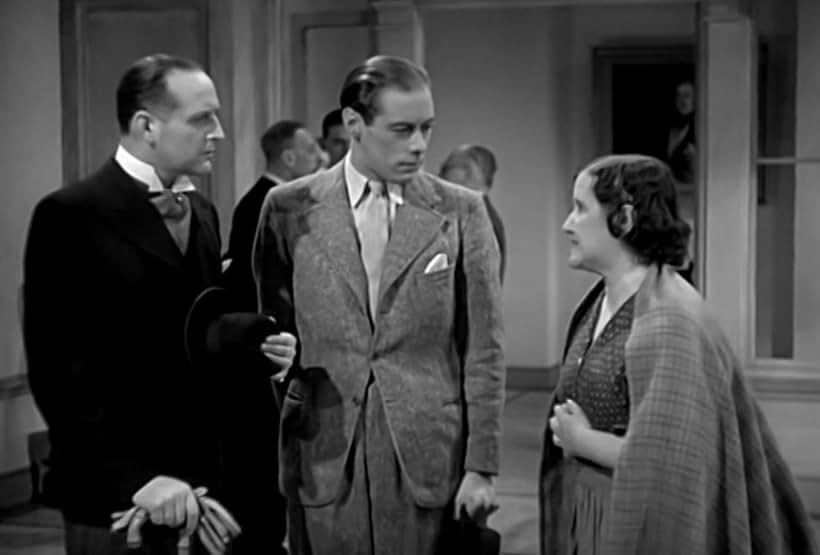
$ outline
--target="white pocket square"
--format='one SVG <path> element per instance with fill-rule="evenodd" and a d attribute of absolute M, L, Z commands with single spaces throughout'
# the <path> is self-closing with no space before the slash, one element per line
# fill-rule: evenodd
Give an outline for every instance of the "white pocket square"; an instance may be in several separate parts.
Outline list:
<path fill-rule="evenodd" d="M 441 270 L 448 268 L 448 256 L 444 253 L 437 253 L 428 264 L 425 269 L 424 274 L 429 274 Z"/>

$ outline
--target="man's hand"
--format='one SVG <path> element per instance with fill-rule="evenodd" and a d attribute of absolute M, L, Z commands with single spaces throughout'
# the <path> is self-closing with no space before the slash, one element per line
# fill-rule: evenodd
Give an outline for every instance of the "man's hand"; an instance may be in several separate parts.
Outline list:
<path fill-rule="evenodd" d="M 269 360 L 279 367 L 280 370 L 272 377 L 273 380 L 280 381 L 284 379 L 293 363 L 296 352 L 296 340 L 295 336 L 287 332 L 282 332 L 278 334 L 267 336 L 260 347 L 262 351 Z"/>
<path fill-rule="evenodd" d="M 135 506 L 145 511 L 153 524 L 175 527 L 185 524 L 184 536 L 189 536 L 195 531 L 200 515 L 199 507 L 196 496 L 188 484 L 180 480 L 165 476 L 157 476 L 146 484 L 133 495 L 132 500 Z"/>
<path fill-rule="evenodd" d="M 455 512 L 454 519 L 459 520 L 462 510 L 466 511 L 467 515 L 480 525 L 486 525 L 486 520 L 498 507 L 492 476 L 470 471 L 467 471 L 462 481 L 455 499 Z"/>

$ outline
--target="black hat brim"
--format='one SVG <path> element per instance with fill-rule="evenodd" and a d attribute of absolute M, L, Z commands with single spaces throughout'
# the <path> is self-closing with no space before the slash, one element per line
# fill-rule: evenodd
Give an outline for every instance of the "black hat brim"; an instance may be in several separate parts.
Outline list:
<path fill-rule="evenodd" d="M 231 291 L 222 287 L 209 287 L 202 291 L 195 299 L 186 317 L 184 332 L 184 338 L 186 354 L 191 365 L 196 367 L 207 362 L 206 338 L 209 326 L 219 317 L 227 313 L 237 311 L 240 304 Z"/>

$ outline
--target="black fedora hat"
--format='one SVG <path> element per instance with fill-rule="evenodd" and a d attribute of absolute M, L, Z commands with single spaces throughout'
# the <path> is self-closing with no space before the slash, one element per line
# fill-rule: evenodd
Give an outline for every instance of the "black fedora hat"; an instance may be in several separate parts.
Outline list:
<path fill-rule="evenodd" d="M 463 511 L 459 519 L 449 521 L 445 524 L 439 549 L 441 553 L 445 552 L 454 555 L 500 555 L 501 535 L 495 530 L 484 524 L 480 524 L 468 516 Z"/>
<path fill-rule="evenodd" d="M 209 287 L 202 291 L 194 301 L 186 317 L 184 333 L 185 350 L 189 361 L 194 367 L 213 362 L 215 358 L 224 355 L 236 357 L 246 357 L 269 366 L 267 359 L 258 347 L 266 337 L 280 332 L 279 328 L 275 320 L 271 317 L 260 314 L 241 311 L 239 299 L 228 289 L 221 287 Z"/>

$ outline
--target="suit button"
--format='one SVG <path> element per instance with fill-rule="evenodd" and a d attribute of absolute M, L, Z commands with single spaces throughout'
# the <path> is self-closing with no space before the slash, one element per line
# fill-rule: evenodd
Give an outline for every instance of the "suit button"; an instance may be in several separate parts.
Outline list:
<path fill-rule="evenodd" d="M 352 399 L 353 404 L 356 406 L 361 406 L 362 402 L 361 398 L 357 397 L 359 396 L 354 396 Z"/>

